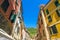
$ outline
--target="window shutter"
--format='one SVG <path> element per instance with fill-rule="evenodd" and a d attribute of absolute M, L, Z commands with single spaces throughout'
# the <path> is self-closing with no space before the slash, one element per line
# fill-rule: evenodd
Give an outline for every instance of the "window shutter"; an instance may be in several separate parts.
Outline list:
<path fill-rule="evenodd" d="M 14 23 L 16 18 L 16 14 L 14 14 L 14 10 L 12 10 L 9 18 L 10 19 L 12 23 Z"/>
<path fill-rule="evenodd" d="M 51 27 L 52 29 L 53 34 L 56 34 L 57 32 L 56 26 L 54 25 Z"/>
<path fill-rule="evenodd" d="M 47 8 L 46 10 L 47 16 L 49 13 L 48 9 Z"/>
<path fill-rule="evenodd" d="M 8 0 L 4 0 L 2 4 L 1 5 L 2 10 L 5 12 L 7 11 L 9 4 Z"/>
<path fill-rule="evenodd" d="M 51 16 L 48 16 L 48 21 L 51 22 L 52 20 Z"/>
<path fill-rule="evenodd" d="M 58 0 L 56 0 L 55 3 L 56 7 L 60 5 L 60 2 L 59 4 Z"/>
<path fill-rule="evenodd" d="M 60 17 L 60 10 L 56 10 L 58 16 Z"/>

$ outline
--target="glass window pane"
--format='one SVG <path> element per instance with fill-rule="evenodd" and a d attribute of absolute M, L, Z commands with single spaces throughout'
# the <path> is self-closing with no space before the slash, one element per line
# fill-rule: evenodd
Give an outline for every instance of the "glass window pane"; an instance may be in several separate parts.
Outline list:
<path fill-rule="evenodd" d="M 12 10 L 12 11 L 9 18 L 10 19 L 12 23 L 14 23 L 16 18 L 16 14 L 14 14 L 14 10 Z"/>
<path fill-rule="evenodd" d="M 48 21 L 51 22 L 52 22 L 52 20 L 51 16 L 48 16 Z"/>
<path fill-rule="evenodd" d="M 58 16 L 60 17 L 60 10 L 56 10 Z"/>
<path fill-rule="evenodd" d="M 54 25 L 50 28 L 52 28 L 53 34 L 57 33 L 57 30 L 55 25 Z"/>
<path fill-rule="evenodd" d="M 59 6 L 60 4 L 58 1 L 59 0 L 56 0 L 55 3 L 56 6 Z"/>
<path fill-rule="evenodd" d="M 4 1 L 1 5 L 1 7 L 5 13 L 7 11 L 9 4 L 8 0 L 4 0 Z"/>
<path fill-rule="evenodd" d="M 16 14 L 14 14 L 13 17 L 14 18 L 10 21 L 13 23 L 14 23 L 16 18 Z"/>
<path fill-rule="evenodd" d="M 47 8 L 46 10 L 47 16 L 49 13 L 48 9 Z"/>

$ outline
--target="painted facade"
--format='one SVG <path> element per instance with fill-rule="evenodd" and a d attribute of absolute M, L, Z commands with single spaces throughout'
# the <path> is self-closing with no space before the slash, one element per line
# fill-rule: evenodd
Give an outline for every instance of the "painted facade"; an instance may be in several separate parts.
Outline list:
<path fill-rule="evenodd" d="M 50 36 L 51 40 L 60 40 L 60 9 L 59 11 L 60 7 L 60 0 L 52 0 L 45 6 L 44 11 L 46 16 L 46 20 L 50 34 Z"/>
<path fill-rule="evenodd" d="M 22 18 L 21 5 L 21 0 L 0 0 L 0 29 L 4 30 L 1 32 L 5 31 L 5 32 L 16 40 L 21 40 L 21 34 L 22 36 L 21 31 L 21 22 Z"/>
<path fill-rule="evenodd" d="M 46 25 L 47 30 L 46 34 L 49 34 L 45 37 L 47 37 L 47 40 L 60 40 L 60 0 L 50 0 L 43 8 L 42 10 L 41 8 L 41 13 L 44 15 L 46 24 L 47 26 Z M 45 29 L 45 31 L 46 31 L 46 30 Z"/>

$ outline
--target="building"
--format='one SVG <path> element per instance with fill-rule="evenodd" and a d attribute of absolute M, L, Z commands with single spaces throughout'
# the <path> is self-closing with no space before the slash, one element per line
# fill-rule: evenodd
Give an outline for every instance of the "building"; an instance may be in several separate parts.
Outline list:
<path fill-rule="evenodd" d="M 25 27 L 24 29 L 23 27 L 22 32 L 22 40 L 31 40 L 30 34 Z"/>
<path fill-rule="evenodd" d="M 31 40 L 30 34 L 26 28 L 25 27 L 23 19 L 21 22 L 21 34 L 20 32 L 21 36 L 21 40 Z"/>
<path fill-rule="evenodd" d="M 47 40 L 60 40 L 60 0 L 50 0 L 42 9 L 41 7 L 41 12 L 44 24 L 46 36 Z"/>
<path fill-rule="evenodd" d="M 0 29 L 2 29 L 1 32 L 5 33 L 6 31 L 6 34 L 7 34 L 16 40 L 20 40 L 21 38 L 21 34 L 22 36 L 21 31 L 21 22 L 22 18 L 21 9 L 22 5 L 21 7 L 22 3 L 21 5 L 21 0 L 0 0 Z M 6 36 L 8 37 L 9 36 L 5 35 Z M 3 31 L 2 32 L 2 30 L 3 30 Z"/>
<path fill-rule="evenodd" d="M 42 16 L 42 14 L 40 10 L 38 17 L 37 27 L 37 31 L 36 40 L 46 40 L 46 38 L 44 26 Z"/>
<path fill-rule="evenodd" d="M 44 11 L 46 16 L 46 20 L 50 34 L 50 36 L 51 40 L 60 40 L 60 11 L 59 13 L 60 5 L 60 0 L 52 0 L 44 7 Z"/>

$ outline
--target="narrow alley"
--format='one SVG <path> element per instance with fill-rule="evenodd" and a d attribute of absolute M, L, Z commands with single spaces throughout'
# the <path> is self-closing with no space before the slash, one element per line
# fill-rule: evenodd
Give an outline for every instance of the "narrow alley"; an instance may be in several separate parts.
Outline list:
<path fill-rule="evenodd" d="M 12 0 L 14 1 L 10 0 L 0 0 L 0 40 L 60 40 L 60 0 L 48 0 L 50 1 L 46 0 L 42 0 L 44 1 L 40 0 L 40 2 L 37 2 L 37 0 Z M 36 5 L 35 3 L 36 1 Z"/>

